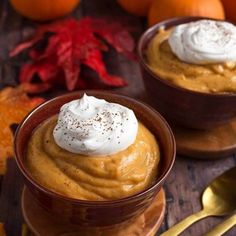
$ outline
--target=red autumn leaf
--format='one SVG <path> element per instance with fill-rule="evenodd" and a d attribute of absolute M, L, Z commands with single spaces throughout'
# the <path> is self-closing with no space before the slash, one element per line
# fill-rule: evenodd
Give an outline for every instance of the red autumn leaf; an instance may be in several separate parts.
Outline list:
<path fill-rule="evenodd" d="M 97 71 L 100 77 L 106 84 L 111 85 L 116 84 L 117 86 L 121 86 L 126 85 L 126 82 L 121 78 L 117 76 L 109 75 L 106 70 L 104 65 L 102 65 L 99 63 L 102 59 L 101 58 L 102 56 L 99 50 L 94 50 L 89 53 L 88 53 L 87 57 L 84 61 L 84 64 L 96 71 Z"/>
<path fill-rule="evenodd" d="M 10 127 L 13 124 L 17 124 L 21 122 L 25 115 L 29 112 L 36 106 L 45 100 L 41 98 L 35 98 L 31 99 L 27 96 L 26 91 L 34 89 L 29 85 L 25 84 L 17 87 L 16 88 L 8 87 L 0 91 L 0 115 L 1 113 L 0 120 L 0 174 L 4 174 L 6 170 L 6 158 L 13 156 L 13 136 Z"/>
<path fill-rule="evenodd" d="M 79 21 L 72 19 L 68 19 L 41 26 L 36 30 L 35 34 L 30 40 L 19 45 L 13 50 L 11 51 L 10 56 L 14 56 L 26 49 L 29 48 L 29 55 L 31 59 L 31 62 L 23 66 L 20 73 L 20 83 L 33 83 L 33 79 L 36 74 L 39 78 L 41 83 L 37 84 L 42 89 L 42 84 L 46 84 L 45 89 L 47 89 L 57 84 L 62 81 L 66 86 L 68 90 L 73 90 L 77 88 L 84 88 L 87 82 L 86 78 L 82 78 L 81 71 L 81 66 L 85 65 L 96 72 L 101 81 L 106 85 L 116 87 L 124 86 L 128 83 L 118 76 L 112 75 L 109 74 L 103 61 L 102 52 L 109 50 L 105 42 L 106 42 L 116 49 L 117 52 L 122 53 L 128 56 L 131 54 L 134 48 L 134 42 L 131 36 L 123 27 L 116 23 L 108 23 L 103 20 L 86 17 Z M 39 49 L 34 46 L 46 39 L 46 46 Z M 63 79 L 57 79 L 63 75 Z"/>
<path fill-rule="evenodd" d="M 123 28 L 120 24 L 116 23 L 111 24 L 107 25 L 104 28 L 104 24 L 103 20 L 95 20 L 97 21 L 92 21 L 91 24 L 93 24 L 95 31 L 100 37 L 104 39 L 118 51 L 116 52 L 127 54 L 125 55 L 130 56 L 133 51 L 135 47 L 134 41 L 133 40 L 128 31 Z M 92 19 L 88 18 L 87 18 L 88 21 Z"/>

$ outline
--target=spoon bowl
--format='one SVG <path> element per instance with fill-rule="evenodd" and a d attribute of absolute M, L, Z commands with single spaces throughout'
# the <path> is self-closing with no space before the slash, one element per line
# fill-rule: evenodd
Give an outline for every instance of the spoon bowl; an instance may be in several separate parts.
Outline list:
<path fill-rule="evenodd" d="M 209 185 L 204 191 L 202 197 L 202 201 L 203 209 L 200 211 L 186 218 L 174 226 L 164 233 L 159 236 L 176 236 L 181 233 L 188 227 L 199 220 L 209 216 L 222 216 L 232 214 L 236 209 L 236 166 L 221 175 L 212 181 Z"/>
<path fill-rule="evenodd" d="M 231 213 L 236 209 L 236 168 L 232 168 L 214 180 L 205 190 L 202 197 L 202 202 L 204 210 L 207 211 L 213 215 L 217 215 L 221 216 L 230 214 Z"/>
<path fill-rule="evenodd" d="M 215 179 L 205 190 L 202 197 L 202 202 L 204 210 L 208 212 L 212 215 L 219 216 L 228 215 L 232 213 L 236 208 L 236 168 L 231 169 Z"/>

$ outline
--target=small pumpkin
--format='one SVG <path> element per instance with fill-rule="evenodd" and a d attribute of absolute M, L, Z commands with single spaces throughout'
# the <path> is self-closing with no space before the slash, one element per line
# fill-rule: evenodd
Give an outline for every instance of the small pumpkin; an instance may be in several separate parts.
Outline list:
<path fill-rule="evenodd" d="M 235 23 L 236 23 L 236 0 L 221 0 L 223 4 L 225 11 L 226 18 L 231 21 Z"/>
<path fill-rule="evenodd" d="M 122 7 L 124 9 L 128 12 L 135 15 L 142 16 L 147 16 L 147 15 L 150 5 L 153 1 L 154 0 L 117 0 L 117 1 Z"/>
<path fill-rule="evenodd" d="M 74 10 L 74 9 L 80 1 L 81 0 L 10 0 L 11 3 L 13 7 L 17 12 L 26 17 L 34 20 L 41 21 L 52 20 L 63 16 L 68 14 Z"/>
<path fill-rule="evenodd" d="M 154 0 L 149 10 L 148 17 L 148 21 L 149 25 L 154 25 L 154 24 L 170 18 L 184 16 L 199 16 L 212 18 L 219 19 L 223 19 L 225 18 L 224 9 L 222 4 L 220 0 Z"/>

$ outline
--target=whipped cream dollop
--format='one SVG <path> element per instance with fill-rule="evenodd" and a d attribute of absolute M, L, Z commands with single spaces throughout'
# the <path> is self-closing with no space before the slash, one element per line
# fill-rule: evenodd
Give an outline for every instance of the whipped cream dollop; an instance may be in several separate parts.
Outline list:
<path fill-rule="evenodd" d="M 217 63 L 228 62 L 236 61 L 236 27 L 230 23 L 211 20 L 202 20 L 198 21 L 180 25 L 175 27 L 172 32 L 170 36 L 168 41 L 173 53 L 182 61 L 189 63 L 198 64 L 200 65 L 205 64 Z"/>
<path fill-rule="evenodd" d="M 60 110 L 57 124 L 54 129 L 53 134 L 56 144 L 69 152 L 86 155 L 107 155 L 114 154 L 127 148 L 135 142 L 138 130 L 138 122 L 133 111 L 131 109 L 115 103 L 110 103 L 102 99 L 98 99 L 92 96 L 87 96 L 85 93 L 82 98 L 77 100 L 74 100 L 62 106 Z"/>

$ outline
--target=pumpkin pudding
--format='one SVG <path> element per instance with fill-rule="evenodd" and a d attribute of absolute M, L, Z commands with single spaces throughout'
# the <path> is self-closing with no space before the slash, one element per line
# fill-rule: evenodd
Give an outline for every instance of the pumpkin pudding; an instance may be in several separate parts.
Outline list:
<path fill-rule="evenodd" d="M 111 200 L 118 199 L 130 196 L 140 192 L 149 187 L 155 180 L 157 176 L 160 153 L 158 144 L 155 138 L 147 128 L 140 122 L 136 118 L 132 110 L 118 104 L 113 103 L 109 103 L 104 100 L 84 95 L 81 99 L 73 101 L 63 105 L 59 114 L 48 119 L 35 129 L 29 141 L 26 154 L 26 164 L 28 169 L 37 182 L 53 191 L 68 197 L 84 200 Z"/>
<path fill-rule="evenodd" d="M 151 70 L 163 79 L 167 80 L 178 86 L 195 91 L 207 93 L 236 93 L 236 27 L 230 23 L 210 20 L 201 20 L 199 21 L 183 24 L 167 30 L 162 28 L 159 31 L 151 41 L 147 49 L 146 54 L 147 62 Z"/>

